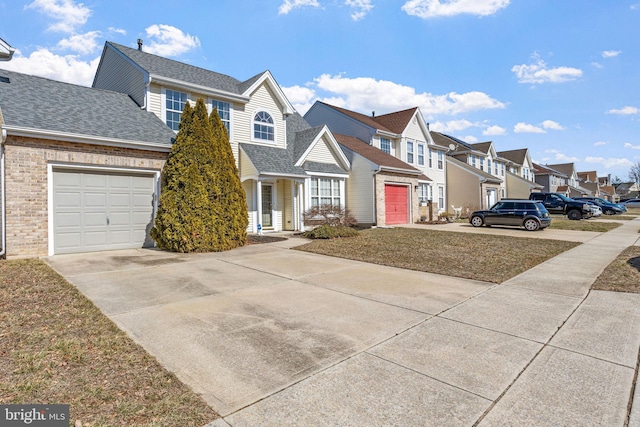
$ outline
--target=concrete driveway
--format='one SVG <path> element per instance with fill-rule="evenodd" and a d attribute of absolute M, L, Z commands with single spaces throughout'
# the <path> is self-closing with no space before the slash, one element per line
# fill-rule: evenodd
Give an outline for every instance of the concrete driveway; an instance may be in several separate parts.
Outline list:
<path fill-rule="evenodd" d="M 135 250 L 56 256 L 46 260 L 164 365 L 198 393 L 225 418 L 215 425 L 438 425 L 582 425 L 621 425 L 627 420 L 640 343 L 640 295 L 588 291 L 597 274 L 625 247 L 637 242 L 638 221 L 590 239 L 585 243 L 501 285 L 391 268 L 289 250 L 302 239 L 252 246 L 224 253 L 184 255 L 151 250 Z"/>

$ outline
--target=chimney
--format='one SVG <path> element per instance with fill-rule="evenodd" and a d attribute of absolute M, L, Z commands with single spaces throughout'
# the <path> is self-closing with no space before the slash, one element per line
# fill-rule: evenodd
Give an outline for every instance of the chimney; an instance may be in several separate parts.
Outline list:
<path fill-rule="evenodd" d="M 427 131 L 430 131 L 430 123 L 428 122 L 426 123 Z"/>
<path fill-rule="evenodd" d="M 139 38 L 138 40 L 137 38 L 138 50 L 141 51 L 142 51 L 143 40 Z"/>
<path fill-rule="evenodd" d="M 372 118 L 375 118 L 375 111 L 372 111 Z"/>

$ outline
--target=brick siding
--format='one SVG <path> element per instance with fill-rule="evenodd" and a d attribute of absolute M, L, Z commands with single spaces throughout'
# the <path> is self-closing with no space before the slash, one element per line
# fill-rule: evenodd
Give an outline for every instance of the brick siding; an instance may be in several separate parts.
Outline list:
<path fill-rule="evenodd" d="M 6 223 L 6 257 L 19 257 L 46 256 L 48 252 L 48 194 L 47 169 L 49 163 L 75 165 L 113 167 L 122 167 L 149 170 L 161 170 L 168 153 L 95 145 L 10 136 L 5 143 Z"/>

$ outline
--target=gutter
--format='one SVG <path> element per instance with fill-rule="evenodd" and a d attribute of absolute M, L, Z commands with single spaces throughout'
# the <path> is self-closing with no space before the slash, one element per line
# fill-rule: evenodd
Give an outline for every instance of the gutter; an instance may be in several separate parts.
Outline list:
<path fill-rule="evenodd" d="M 5 142 L 7 138 L 7 130 L 2 127 L 0 135 L 0 202 L 2 205 L 0 216 L 1 226 L 1 241 L 0 258 L 6 258 L 6 209 L 5 205 L 6 201 L 5 190 Z"/>

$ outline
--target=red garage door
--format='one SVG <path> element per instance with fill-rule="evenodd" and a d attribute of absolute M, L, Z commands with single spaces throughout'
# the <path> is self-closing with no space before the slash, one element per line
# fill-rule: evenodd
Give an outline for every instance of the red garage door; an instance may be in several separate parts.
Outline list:
<path fill-rule="evenodd" d="M 408 201 L 408 187 L 401 185 L 395 185 L 385 184 L 385 197 L 386 223 L 387 225 L 396 224 L 405 224 L 409 222 Z"/>

